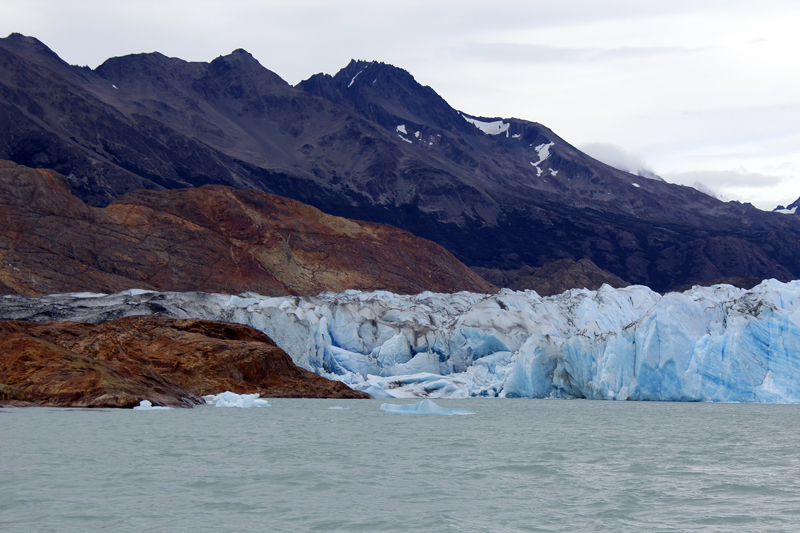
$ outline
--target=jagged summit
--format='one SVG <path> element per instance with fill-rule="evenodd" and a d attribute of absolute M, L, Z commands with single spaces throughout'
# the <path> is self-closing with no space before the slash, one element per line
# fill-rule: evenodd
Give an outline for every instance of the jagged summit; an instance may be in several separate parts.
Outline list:
<path fill-rule="evenodd" d="M 405 70 L 385 63 L 374 61 L 353 60 L 335 75 L 317 74 L 299 83 L 296 87 L 314 95 L 323 97 L 357 112 L 362 116 L 392 131 L 399 125 L 404 124 L 416 131 L 432 128 L 443 130 L 454 130 L 466 134 L 475 133 L 464 122 L 457 111 L 430 87 L 419 84 L 412 75 Z"/>
<path fill-rule="evenodd" d="M 785 214 L 800 214 L 800 198 L 799 198 L 787 206 L 778 205 L 773 211 Z"/>
<path fill-rule="evenodd" d="M 188 62 L 181 59 L 168 57 L 158 52 L 143 53 L 111 58 L 107 60 L 95 69 L 96 73 L 107 80 L 115 82 L 142 82 L 154 79 L 158 81 L 165 80 L 179 80 L 189 85 L 210 77 L 220 77 L 225 78 L 224 82 L 233 84 L 288 85 L 281 77 L 265 68 L 248 52 L 242 49 L 236 49 L 229 55 L 217 57 L 209 63 L 199 62 Z"/>

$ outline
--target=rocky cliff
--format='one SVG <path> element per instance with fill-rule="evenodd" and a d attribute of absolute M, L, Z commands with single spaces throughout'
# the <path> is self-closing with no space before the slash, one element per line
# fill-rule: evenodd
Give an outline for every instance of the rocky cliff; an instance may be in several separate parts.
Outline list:
<path fill-rule="evenodd" d="M 117 319 L 100 324 L 72 322 L 35 322 L 0 321 L 0 404 L 87 407 L 132 407 L 146 399 L 157 405 L 188 407 L 204 403 L 200 395 L 213 394 L 228 390 L 242 394 L 256 393 L 269 397 L 366 398 L 366 394 L 352 390 L 342 383 L 328 380 L 294 365 L 290 357 L 264 334 L 246 326 L 201 320 L 178 320 L 156 315 Z"/>

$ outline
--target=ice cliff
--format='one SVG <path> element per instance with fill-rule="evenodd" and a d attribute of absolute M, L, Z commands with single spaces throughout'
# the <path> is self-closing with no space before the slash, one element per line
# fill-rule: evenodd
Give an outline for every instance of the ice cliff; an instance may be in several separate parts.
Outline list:
<path fill-rule="evenodd" d="M 504 290 L 492 296 L 472 293 L 400 295 L 380 291 L 327 293 L 314 297 L 265 297 L 252 294 L 233 296 L 214 294 L 131 291 L 105 296 L 88 294 L 56 295 L 38 299 L 0 297 L 0 311 L 5 318 L 62 319 L 100 321 L 121 315 L 160 312 L 173 316 L 224 320 L 250 325 L 267 333 L 301 366 L 377 396 L 446 398 L 471 396 L 538 397 L 687 401 L 800 402 L 800 280 L 784 284 L 771 279 L 748 291 L 724 285 L 661 295 L 639 285 L 622 289 L 574 290 L 544 298 L 531 291 L 519 292 Z"/>

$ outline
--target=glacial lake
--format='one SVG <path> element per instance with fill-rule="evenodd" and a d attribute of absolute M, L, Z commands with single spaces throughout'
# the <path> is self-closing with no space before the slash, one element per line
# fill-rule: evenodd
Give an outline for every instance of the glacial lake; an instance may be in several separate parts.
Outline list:
<path fill-rule="evenodd" d="M 468 408 L 476 413 L 468 416 L 395 415 L 379 410 L 381 403 L 413 403 L 409 400 L 270 400 L 272 407 L 244 409 L 204 407 L 191 410 L 148 411 L 51 409 L 47 408 L 0 409 L 0 530 L 28 532 L 145 531 L 196 532 L 208 531 L 479 532 L 529 531 L 544 532 L 602 531 L 607 532 L 775 532 L 800 530 L 800 405 L 614 402 L 574 400 L 487 399 L 435 400 L 440 406 Z"/>

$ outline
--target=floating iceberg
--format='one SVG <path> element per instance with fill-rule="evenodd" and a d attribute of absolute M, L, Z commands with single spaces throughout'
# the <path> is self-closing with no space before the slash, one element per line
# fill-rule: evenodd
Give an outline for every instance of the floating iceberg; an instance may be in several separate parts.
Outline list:
<path fill-rule="evenodd" d="M 378 385 L 374 385 L 367 382 L 367 384 L 363 384 L 357 385 L 352 386 L 353 389 L 361 391 L 371 395 L 374 399 L 385 398 L 395 398 L 395 396 L 385 390 L 382 386 Z"/>
<path fill-rule="evenodd" d="M 555 296 L 541 297 L 536 292 L 503 290 L 493 295 L 471 293 L 398 295 L 386 291 L 326 293 L 313 297 L 265 297 L 250 293 L 234 296 L 218 294 L 126 292 L 105 296 L 55 295 L 39 298 L 4 296 L 0 301 L 0 315 L 10 319 L 103 321 L 121 316 L 159 312 L 178 318 L 200 318 L 245 324 L 265 332 L 302 367 L 378 397 L 415 398 L 459 398 L 468 396 L 645 400 L 800 403 L 800 281 L 784 283 L 769 279 L 748 291 L 724 284 L 661 295 L 639 285 L 616 290 L 606 285 L 596 291 L 574 289 Z"/>
<path fill-rule="evenodd" d="M 215 395 L 207 395 L 202 397 L 207 403 L 218 407 L 235 407 L 239 408 L 262 407 L 271 407 L 267 400 L 259 399 L 259 394 L 237 394 L 230 391 L 228 391 Z"/>
<path fill-rule="evenodd" d="M 331 406 L 333 407 L 328 407 L 328 410 L 348 410 L 351 408 L 347 407 L 337 406 Z"/>
<path fill-rule="evenodd" d="M 403 405 L 391 404 L 385 403 L 381 405 L 380 409 L 388 413 L 407 414 L 438 415 L 450 416 L 453 415 L 466 415 L 475 414 L 471 410 L 459 408 L 444 408 L 429 399 L 424 399 L 416 403 Z"/>
<path fill-rule="evenodd" d="M 132 407 L 135 410 L 168 410 L 172 407 L 162 406 L 153 406 L 149 400 L 141 400 L 139 406 Z"/>

